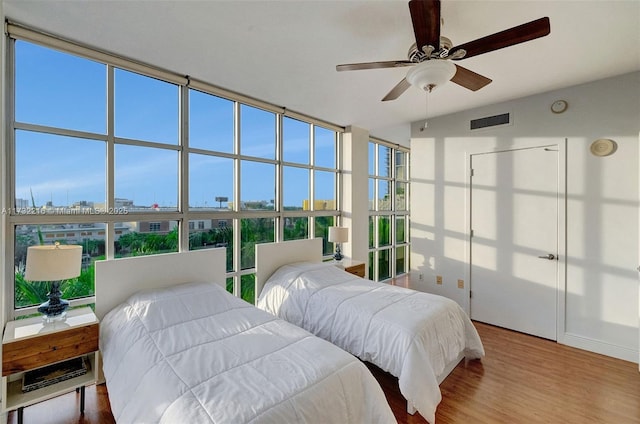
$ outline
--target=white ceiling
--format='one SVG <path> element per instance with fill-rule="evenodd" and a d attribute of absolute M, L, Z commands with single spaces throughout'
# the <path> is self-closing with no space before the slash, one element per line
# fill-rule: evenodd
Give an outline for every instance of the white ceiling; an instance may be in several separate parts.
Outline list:
<path fill-rule="evenodd" d="M 4 14 L 10 20 L 182 74 L 342 126 L 352 125 L 369 129 L 372 135 L 403 143 L 409 138 L 409 122 L 425 119 L 425 94 L 412 86 L 397 100 L 383 103 L 379 100 L 404 77 L 409 68 L 401 68 L 336 72 L 336 64 L 403 59 L 414 39 L 407 0 L 361 1 L 300 0 L 296 1 L 208 1 L 2 0 Z M 429 96 L 429 116 L 436 116 L 640 70 L 640 1 L 552 1 L 442 0 L 443 34 L 457 45 L 545 16 L 550 18 L 551 34 L 546 37 L 458 62 L 462 66 L 493 79 L 492 84 L 474 93 L 451 82 L 439 88 Z"/>

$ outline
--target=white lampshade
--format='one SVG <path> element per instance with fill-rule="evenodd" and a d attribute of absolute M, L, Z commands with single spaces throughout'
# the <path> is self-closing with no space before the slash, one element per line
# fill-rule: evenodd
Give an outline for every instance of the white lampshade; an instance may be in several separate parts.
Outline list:
<path fill-rule="evenodd" d="M 410 69 L 410 70 L 407 74 L 406 79 L 410 84 L 423 90 L 428 91 L 449 81 L 455 74 L 457 70 L 456 65 L 447 60 L 434 60 L 436 59 L 422 62 Z"/>
<path fill-rule="evenodd" d="M 78 245 L 64 245 L 57 244 L 53 245 L 48 245 L 30 246 L 27 251 L 26 268 L 24 279 L 28 281 L 54 281 L 70 279 L 79 276 L 81 272 L 82 246 Z"/>
<path fill-rule="evenodd" d="M 329 227 L 328 240 L 331 242 L 341 243 L 348 242 L 348 228 L 344 227 Z"/>

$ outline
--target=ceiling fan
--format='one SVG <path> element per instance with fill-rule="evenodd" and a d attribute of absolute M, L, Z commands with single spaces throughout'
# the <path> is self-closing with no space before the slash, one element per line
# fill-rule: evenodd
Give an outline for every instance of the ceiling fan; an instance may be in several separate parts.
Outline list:
<path fill-rule="evenodd" d="M 441 18 L 439 0 L 412 0 L 408 3 L 416 41 L 409 49 L 407 60 L 384 61 L 336 65 L 337 71 L 405 67 L 412 67 L 405 78 L 398 83 L 381 101 L 395 100 L 412 85 L 430 92 L 433 88 L 450 80 L 459 85 L 473 91 L 478 91 L 493 80 L 453 63 L 449 59 L 457 61 L 521 43 L 545 36 L 550 33 L 549 17 L 545 17 L 456 46 L 447 38 L 440 35 Z"/>

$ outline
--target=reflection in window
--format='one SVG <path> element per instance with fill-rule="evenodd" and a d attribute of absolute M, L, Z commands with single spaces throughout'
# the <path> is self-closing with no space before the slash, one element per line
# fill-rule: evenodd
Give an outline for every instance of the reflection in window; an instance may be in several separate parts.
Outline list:
<path fill-rule="evenodd" d="M 179 135 L 179 91 L 177 85 L 120 69 L 115 69 L 115 136 L 124 138 L 172 144 L 177 144 Z"/>
<path fill-rule="evenodd" d="M 408 180 L 407 169 L 407 159 L 408 153 L 401 151 L 395 151 L 396 158 L 395 167 L 396 171 L 395 175 L 397 180 Z"/>
<path fill-rule="evenodd" d="M 407 192 L 408 184 L 404 182 L 396 182 L 396 193 L 395 197 L 396 201 L 395 200 L 396 211 L 407 211 Z"/>
<path fill-rule="evenodd" d="M 378 210 L 387 211 L 392 210 L 391 197 L 391 191 L 390 189 L 391 185 L 391 181 L 387 180 L 382 180 L 378 180 Z"/>
<path fill-rule="evenodd" d="M 383 145 L 378 145 L 378 159 L 377 176 L 382 177 L 391 177 L 391 148 Z"/>

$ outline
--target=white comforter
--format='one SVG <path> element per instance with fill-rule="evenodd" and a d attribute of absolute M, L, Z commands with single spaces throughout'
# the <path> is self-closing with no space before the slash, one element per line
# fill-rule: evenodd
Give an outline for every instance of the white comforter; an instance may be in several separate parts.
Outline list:
<path fill-rule="evenodd" d="M 298 263 L 283 266 L 269 278 L 256 305 L 331 342 L 364 360 L 372 363 L 399 378 L 399 387 L 409 406 L 415 408 L 432 424 L 435 420 L 436 408 L 441 399 L 438 379 L 445 371 L 445 367 L 463 352 L 467 358 L 478 358 L 484 356 L 484 350 L 476 329 L 460 306 L 448 298 L 362 279 L 346 272 L 329 263 L 318 264 Z"/>
<path fill-rule="evenodd" d="M 103 356 L 103 367 L 114 417 L 120 423 L 293 423 L 389 423 L 395 420 L 379 385 L 364 365 L 351 355 L 301 329 L 274 317 L 225 292 L 224 288 L 208 283 L 192 283 L 158 291 L 135 295 L 111 312 L 102 320 L 100 349 Z"/>

